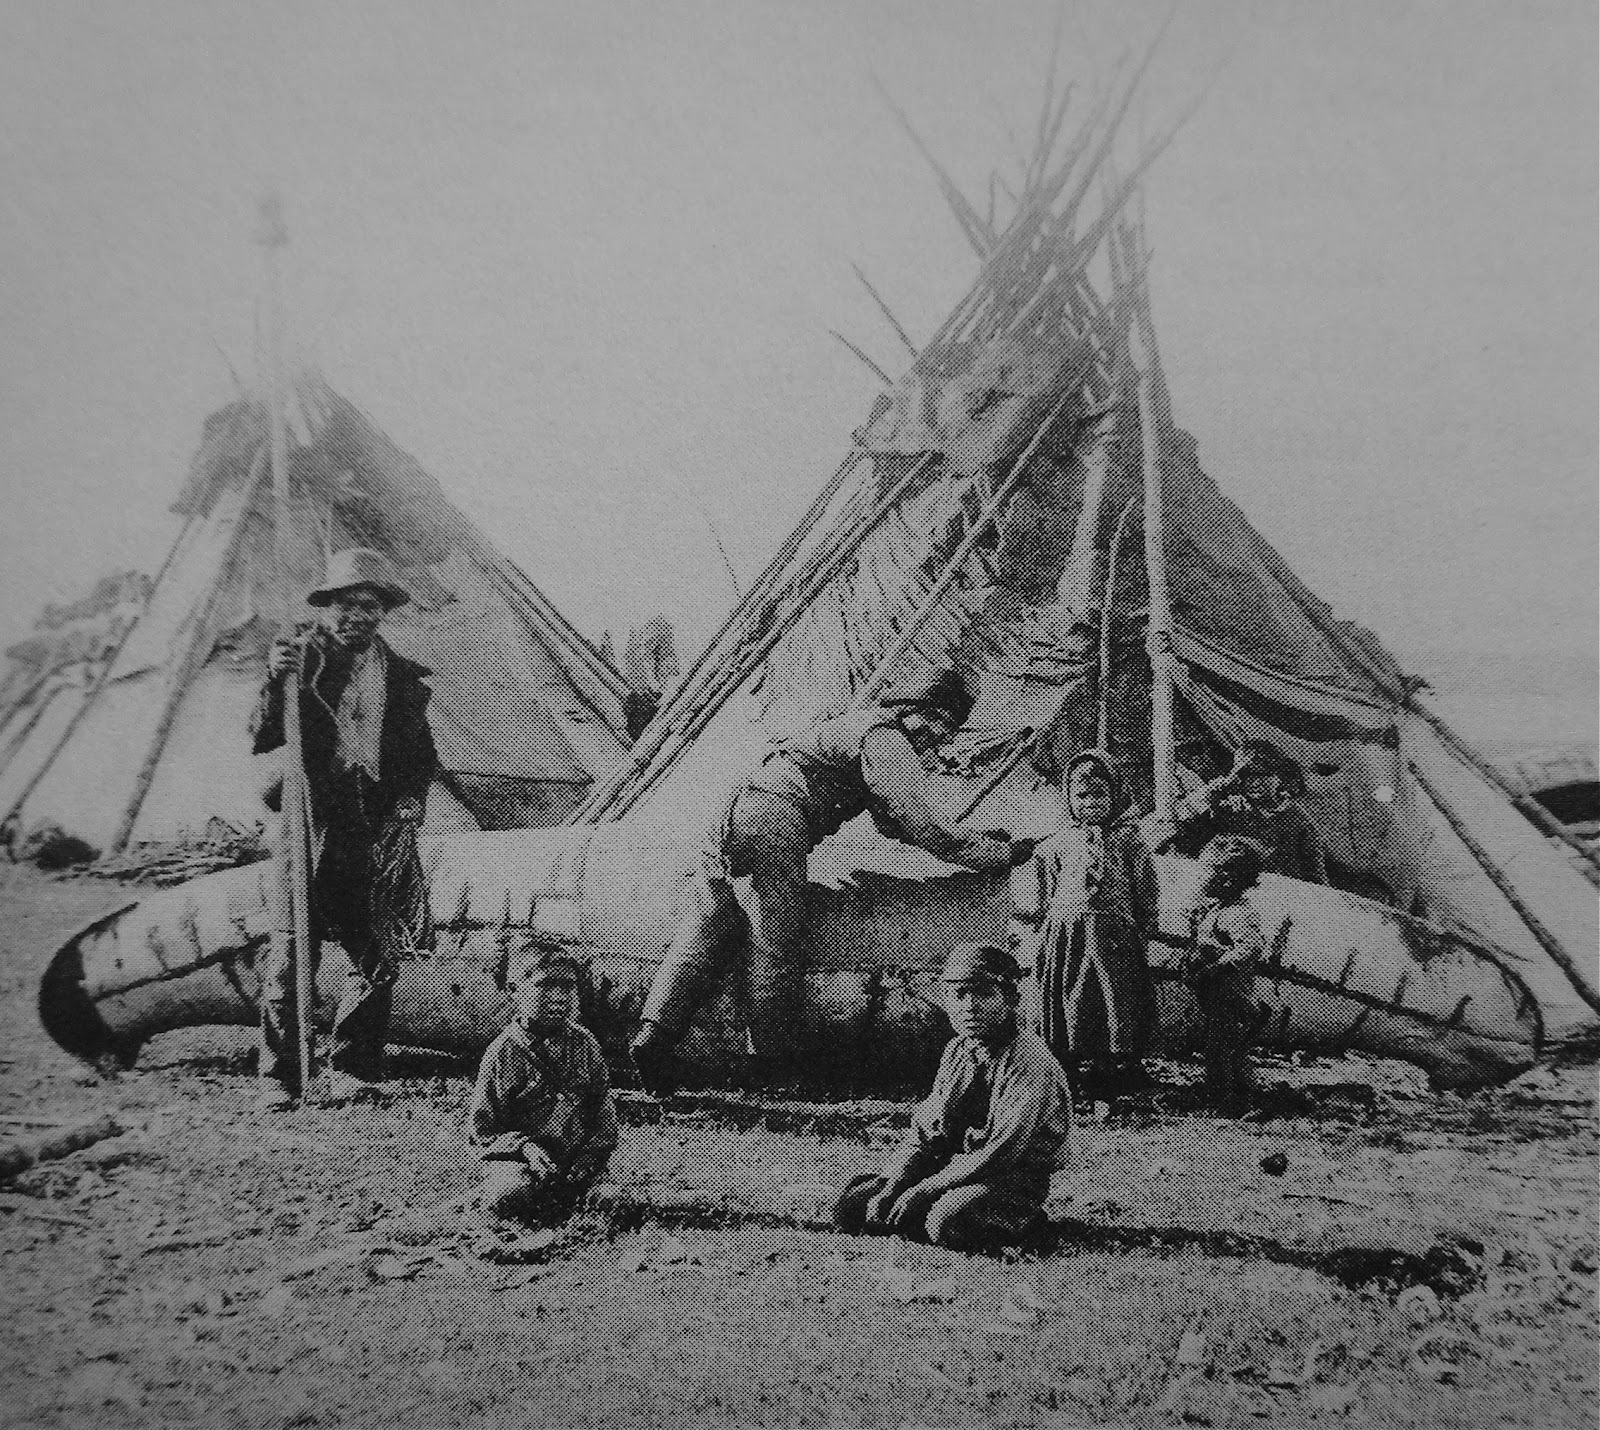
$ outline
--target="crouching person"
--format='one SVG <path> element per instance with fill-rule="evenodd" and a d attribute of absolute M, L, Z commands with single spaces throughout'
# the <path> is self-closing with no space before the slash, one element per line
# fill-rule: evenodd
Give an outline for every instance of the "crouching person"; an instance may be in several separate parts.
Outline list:
<path fill-rule="evenodd" d="M 858 1177 L 845 1188 L 834 1207 L 834 1222 L 844 1232 L 891 1232 L 965 1251 L 990 1250 L 1020 1241 L 1041 1223 L 1051 1175 L 1063 1164 L 1070 1131 L 1070 1097 L 1064 1071 L 1043 1039 L 1018 1025 L 1019 967 L 1007 950 L 985 943 L 953 947 L 943 968 L 944 1006 L 956 1035 L 946 1047 L 930 1095 L 918 1108 L 901 1148 L 880 1174 Z"/>
<path fill-rule="evenodd" d="M 1241 836 L 1221 835 L 1211 840 L 1201 855 L 1203 881 L 1196 906 L 1191 913 L 1192 945 L 1184 964 L 1184 974 L 1205 1017 L 1205 1087 L 1208 1098 L 1225 1114 L 1234 1115 L 1246 1109 L 1253 1086 L 1249 1052 L 1259 1022 L 1254 999 L 1255 969 L 1264 953 L 1265 940 L 1260 918 L 1248 895 L 1263 871 L 1264 855 L 1260 845 Z"/>
<path fill-rule="evenodd" d="M 605 1060 L 594 1037 L 576 1021 L 580 960 L 564 950 L 535 948 L 513 964 L 515 1017 L 485 1053 L 468 1113 L 468 1135 L 484 1163 L 479 1199 L 487 1215 L 544 1223 L 566 1219 L 584 1192 L 604 1175 L 618 1140 L 618 1123 Z"/>

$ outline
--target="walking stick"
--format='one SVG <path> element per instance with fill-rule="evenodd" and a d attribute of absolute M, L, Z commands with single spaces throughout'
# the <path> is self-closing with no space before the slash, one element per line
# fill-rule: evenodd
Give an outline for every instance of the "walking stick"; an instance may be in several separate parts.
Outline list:
<path fill-rule="evenodd" d="M 311 1079 L 312 949 L 310 907 L 309 801 L 304 768 L 300 699 L 300 647 L 283 681 L 285 750 L 282 793 L 283 837 L 287 846 L 295 1004 L 296 1053 L 301 1099 L 308 1095 Z M 267 282 L 265 318 L 269 395 L 272 482 L 274 494 L 276 551 L 282 585 L 285 625 L 292 627 L 293 580 L 290 547 L 290 498 L 288 477 L 281 344 L 281 251 L 289 241 L 279 199 L 270 193 L 260 202 L 258 239 L 265 251 Z"/>
<path fill-rule="evenodd" d="M 283 798 L 285 837 L 289 845 L 289 861 L 295 989 L 296 1052 L 302 1100 L 308 1095 L 311 1077 L 313 991 L 311 966 L 316 953 L 312 946 L 310 907 L 310 840 L 309 795 L 304 770 L 300 704 L 299 653 L 284 685 L 286 753 Z"/>

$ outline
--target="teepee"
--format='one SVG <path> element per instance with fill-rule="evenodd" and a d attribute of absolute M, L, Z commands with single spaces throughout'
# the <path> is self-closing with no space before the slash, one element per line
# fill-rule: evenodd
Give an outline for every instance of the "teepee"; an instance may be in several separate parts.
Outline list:
<path fill-rule="evenodd" d="M 1263 737 L 1295 757 L 1308 773 L 1307 804 L 1341 886 L 1464 927 L 1504 950 L 1539 1000 L 1547 1039 L 1557 1043 L 1600 1031 L 1595 856 L 1476 754 L 1419 695 L 1421 687 L 1372 634 L 1333 615 L 1200 467 L 1195 439 L 1177 426 L 1154 337 L 1137 181 L 1171 136 L 1170 130 L 1118 166 L 1115 143 L 1148 55 L 1068 126 L 1069 93 L 1050 95 L 1009 216 L 980 212 L 935 164 L 941 186 L 981 264 L 976 282 L 873 410 L 804 519 L 670 696 L 624 766 L 597 786 L 572 821 L 711 821 L 730 780 L 754 765 L 772 738 L 878 695 L 886 681 L 952 663 L 970 676 L 979 699 L 957 748 L 969 774 L 994 769 L 997 786 L 973 817 L 979 828 L 1023 829 L 1038 813 L 1038 770 L 1089 744 L 1109 745 L 1126 763 L 1138 801 L 1159 822 L 1176 794 L 1227 769 L 1230 746 Z M 861 819 L 815 851 L 811 866 L 950 872 L 931 857 L 882 839 Z M 972 781 L 951 780 L 951 800 L 966 800 Z"/>
<path fill-rule="evenodd" d="M 250 757 L 246 726 L 264 671 L 264 653 L 284 614 L 269 468 L 269 419 L 265 401 L 243 396 L 207 419 L 197 456 L 174 506 L 182 529 L 153 582 L 119 581 L 75 621 L 56 621 L 47 650 L 17 649 L 0 727 L 0 817 L 28 829 L 49 822 L 106 853 L 136 842 L 197 837 L 213 817 L 248 827 L 265 815 L 259 792 L 272 773 Z M 627 683 L 560 615 L 527 576 L 490 546 L 421 467 L 317 375 L 294 382 L 288 399 L 291 581 L 301 591 L 319 580 L 327 552 L 356 544 L 379 548 L 392 558 L 413 599 L 384 622 L 384 636 L 399 652 L 431 669 L 432 723 L 443 769 L 428 801 L 433 825 L 503 829 L 558 823 L 627 749 L 623 712 Z"/>

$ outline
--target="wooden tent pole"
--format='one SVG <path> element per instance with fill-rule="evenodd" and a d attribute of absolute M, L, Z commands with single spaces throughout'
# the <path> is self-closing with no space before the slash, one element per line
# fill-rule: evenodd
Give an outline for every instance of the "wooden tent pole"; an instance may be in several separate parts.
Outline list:
<path fill-rule="evenodd" d="M 109 852 L 121 852 L 128 842 L 151 787 L 179 713 L 185 694 L 209 655 L 213 628 L 212 619 L 222 592 L 230 578 L 256 492 L 268 474 L 269 466 L 264 454 L 258 453 L 249 473 L 238 513 L 212 588 L 194 622 L 189 641 L 175 669 L 158 724 L 137 775 L 133 791 L 109 847 Z"/>
<path fill-rule="evenodd" d="M 1557 819 L 1531 794 L 1518 790 L 1441 717 L 1418 701 L 1413 693 L 1407 696 L 1404 705 L 1430 726 L 1449 749 L 1495 787 L 1521 812 L 1547 834 L 1558 839 L 1578 853 L 1584 860 L 1578 871 L 1594 886 L 1600 887 L 1600 855 Z"/>
<path fill-rule="evenodd" d="M 0 751 L 0 767 L 4 766 L 24 744 L 55 698 L 54 692 L 42 699 L 51 679 L 59 673 L 53 670 L 50 674 L 34 682 L 23 700 L 19 700 L 0 725 L 1 730 L 22 713 L 25 705 L 32 705 L 31 709 L 21 721 L 21 728 L 7 738 L 5 748 Z M 0 813 L 0 824 L 13 812 L 14 806 Z M 57 690 L 62 688 L 58 683 Z"/>
<path fill-rule="evenodd" d="M 1581 998 L 1592 1008 L 1600 1012 L 1600 994 L 1588 984 L 1572 958 L 1557 937 L 1545 926 L 1518 892 L 1507 875 L 1490 853 L 1474 836 L 1464 820 L 1436 787 L 1411 760 L 1406 765 L 1414 779 L 1487 876 L 1496 886 L 1518 917 L 1555 964 L 1560 968 Z"/>
<path fill-rule="evenodd" d="M 618 672 L 571 626 L 521 568 L 507 558 L 498 556 L 474 528 L 475 559 L 482 569 L 490 570 L 508 594 L 527 615 L 531 627 L 537 625 L 544 641 L 561 645 L 591 674 L 595 682 L 619 701 L 629 692 L 629 688 Z"/>
<path fill-rule="evenodd" d="M 1416 715 L 1433 730 L 1445 746 L 1495 788 L 1539 829 L 1572 849 L 1581 858 L 1577 870 L 1592 885 L 1600 888 L 1600 856 L 1526 791 L 1518 790 L 1442 717 L 1420 700 L 1412 684 L 1402 676 L 1399 682 L 1344 631 L 1259 532 L 1246 522 L 1245 529 L 1254 551 L 1270 569 L 1291 602 L 1352 666 L 1365 675 L 1399 707 Z M 1170 422 L 1170 406 L 1156 346 L 1147 298 L 1137 310 L 1142 340 L 1148 351 L 1149 363 L 1160 385 L 1156 394 L 1164 419 Z"/>
<path fill-rule="evenodd" d="M 716 633 L 668 695 L 651 723 L 666 722 L 678 715 L 695 690 L 703 690 L 706 684 L 700 680 L 714 654 L 731 634 L 766 602 L 816 524 L 828 510 L 849 476 L 868 454 L 858 446 L 843 459 L 790 536 L 737 603 Z M 714 670 L 706 680 L 715 680 Z"/>
<path fill-rule="evenodd" d="M 749 674 L 749 642 L 785 632 L 804 609 L 819 572 L 832 572 L 834 564 L 855 550 L 929 465 L 934 454 L 925 454 L 901 477 L 864 518 L 856 518 L 854 524 L 832 530 L 797 569 L 785 572 L 771 566 L 772 580 L 763 572 L 764 593 L 755 586 L 682 680 L 631 751 L 629 760 L 566 821 L 577 826 L 621 815 L 614 812 L 619 801 L 628 809 L 659 776 L 657 760 L 675 761 L 680 751 L 674 743 L 685 729 L 694 728 L 707 708 L 718 708 Z M 726 639 L 735 643 L 714 661 L 711 657 Z M 784 547 L 793 554 L 800 546 L 798 532 Z M 788 582 L 780 593 L 772 590 L 786 574 Z M 758 614 L 768 622 L 763 636 Z M 728 685 L 730 668 L 737 677 Z M 835 474 L 842 481 L 844 469 Z"/>
<path fill-rule="evenodd" d="M 292 944 L 296 1022 L 296 1048 L 301 1098 L 307 1095 L 311 1086 L 312 946 L 310 907 L 310 848 L 309 799 L 304 766 L 300 693 L 300 653 L 298 646 L 283 684 L 285 748 L 282 793 L 283 840 L 287 847 Z M 291 549 L 291 520 L 282 347 L 282 251 L 289 241 L 280 203 L 275 195 L 268 195 L 261 202 L 258 240 L 264 249 L 267 283 L 265 322 L 270 424 L 270 461 L 274 498 L 276 550 L 283 602 L 283 631 L 292 634 L 295 591 Z"/>
<path fill-rule="evenodd" d="M 624 783 L 602 803 L 587 805 L 570 822 L 598 823 L 604 817 L 621 818 L 673 767 L 691 742 L 727 700 L 737 691 L 842 569 L 858 548 L 895 508 L 935 456 L 929 452 L 904 474 L 848 537 L 835 543 L 824 562 L 810 567 L 799 590 L 755 646 L 736 650 L 730 664 L 714 672 L 709 693 L 694 707 L 681 727 L 668 727 L 646 766 L 625 768 L 625 774 L 635 781 L 630 789 Z"/>
<path fill-rule="evenodd" d="M 1517 789 L 1442 717 L 1419 700 L 1411 683 L 1402 676 L 1399 682 L 1344 631 L 1259 532 L 1244 523 L 1251 545 L 1279 582 L 1289 600 L 1353 667 L 1365 675 L 1399 707 L 1416 715 L 1434 731 L 1444 745 L 1479 774 L 1544 833 L 1561 841 L 1580 856 L 1579 873 L 1592 885 L 1600 888 L 1600 856 L 1538 802 L 1531 794 Z M 1147 300 L 1137 309 L 1142 339 L 1149 352 L 1150 364 L 1160 384 L 1157 396 L 1166 419 L 1170 422 L 1170 407 L 1155 341 Z"/>
<path fill-rule="evenodd" d="M 659 715 L 667 715 L 676 702 L 674 698 L 687 693 L 691 685 L 699 676 L 717 647 L 740 622 L 756 610 L 770 594 L 817 523 L 827 511 L 852 472 L 868 455 L 864 449 L 856 446 L 842 459 L 797 526 L 735 606 L 714 636 L 681 679 Z"/>
<path fill-rule="evenodd" d="M 1033 755 L 1038 745 L 1038 732 L 1030 727 L 1025 727 L 1017 733 L 1015 746 L 988 776 L 978 791 L 956 817 L 954 823 L 959 824 L 965 821 L 987 797 L 1024 759 Z"/>
<path fill-rule="evenodd" d="M 1100 750 L 1109 750 L 1109 689 L 1111 670 L 1111 646 L 1112 610 L 1120 552 L 1130 517 L 1140 499 L 1136 494 L 1125 503 L 1115 523 L 1108 553 L 1107 572 L 1100 614 L 1098 665 L 1099 682 L 1098 697 L 1097 745 Z"/>
<path fill-rule="evenodd" d="M 39 769 L 29 779 L 21 792 L 7 809 L 0 813 L 0 823 L 20 813 L 27 800 L 49 771 L 109 682 L 117 662 L 133 632 L 148 611 L 149 601 L 147 596 L 144 609 L 121 633 L 93 685 L 86 693 L 83 701 L 74 713 Z M 150 585 L 150 592 L 152 596 L 171 565 L 177 552 L 194 525 L 194 517 L 186 518 Z M 120 852 L 122 841 L 114 839 L 107 853 Z M 8 761 L 20 746 L 19 742 L 4 757 Z M 131 820 L 119 827 L 131 828 Z M 41 717 L 47 705 L 38 712 Z"/>
<path fill-rule="evenodd" d="M 1174 727 L 1174 659 L 1170 600 L 1166 577 L 1162 499 L 1162 478 L 1157 433 L 1151 394 L 1151 377 L 1148 369 L 1139 375 L 1139 407 L 1144 489 L 1145 544 L 1149 592 L 1147 648 L 1152 670 L 1152 740 L 1154 812 L 1159 820 L 1170 822 L 1174 817 L 1176 794 Z"/>
<path fill-rule="evenodd" d="M 1024 478 L 1028 464 L 1076 389 L 1075 382 L 1068 385 L 1034 433 L 1027 445 L 946 564 L 940 577 L 896 638 L 852 703 L 857 708 L 867 705 L 887 683 L 895 665 L 930 618 L 955 580 L 969 555 L 999 517 L 1010 497 Z"/>
<path fill-rule="evenodd" d="M 1577 870 L 1590 884 L 1600 888 L 1600 856 L 1550 813 L 1532 795 L 1517 789 L 1442 717 L 1421 702 L 1409 681 L 1397 684 L 1393 675 L 1380 667 L 1330 616 L 1317 608 L 1316 600 L 1264 539 L 1246 524 L 1256 552 L 1273 572 L 1290 600 L 1354 667 L 1368 676 L 1398 707 L 1416 715 L 1434 731 L 1444 745 L 1507 798 L 1509 802 L 1548 835 L 1563 842 L 1582 858 Z"/>
<path fill-rule="evenodd" d="M 706 699 L 691 711 L 681 730 L 663 729 L 663 738 L 639 765 L 629 768 L 616 788 L 587 803 L 570 819 L 572 823 L 591 823 L 625 814 L 661 777 L 725 701 L 741 685 L 879 523 L 896 505 L 914 480 L 927 465 L 933 454 L 927 454 L 896 484 L 849 539 L 837 545 L 788 606 L 785 614 L 751 652 L 734 658 L 732 675 L 721 671 Z M 879 664 L 854 704 L 863 704 L 882 687 L 895 663 L 930 617 L 977 542 L 997 518 L 1026 471 L 1027 464 L 1062 411 L 1076 384 L 1070 384 L 1035 432 L 1031 440 L 945 567 L 945 571 Z M 623 793 L 628 777 L 636 779 L 634 788 Z M 662 755 L 669 741 L 673 747 Z"/>

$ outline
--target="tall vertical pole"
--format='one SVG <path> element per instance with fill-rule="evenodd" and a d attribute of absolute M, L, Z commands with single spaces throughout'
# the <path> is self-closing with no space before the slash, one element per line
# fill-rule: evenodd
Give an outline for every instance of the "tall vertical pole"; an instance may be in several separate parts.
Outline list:
<path fill-rule="evenodd" d="M 315 954 L 311 944 L 309 804 L 305 776 L 301 727 L 299 649 L 285 678 L 283 695 L 285 748 L 282 794 L 283 841 L 287 849 L 287 867 L 294 975 L 296 1048 L 301 1098 L 308 1096 L 311 1082 L 312 964 Z M 267 283 L 263 320 L 270 426 L 270 463 L 274 497 L 276 552 L 279 569 L 284 633 L 292 635 L 295 589 L 291 542 L 291 506 L 287 458 L 283 350 L 282 253 L 289 241 L 280 198 L 270 193 L 261 199 L 257 237 L 264 250 Z"/>
<path fill-rule="evenodd" d="M 1131 515 L 1140 498 L 1136 494 L 1128 498 L 1117 518 L 1108 550 L 1106 576 L 1100 608 L 1098 648 L 1098 691 L 1097 748 L 1107 752 L 1110 748 L 1110 690 L 1112 671 L 1112 637 L 1114 622 L 1114 600 L 1122 545 Z"/>
<path fill-rule="evenodd" d="M 1162 482 L 1158 435 L 1152 399 L 1149 365 L 1140 373 L 1138 390 L 1144 489 L 1144 523 L 1149 592 L 1147 649 L 1152 671 L 1152 733 L 1154 810 L 1157 820 L 1169 822 L 1173 819 L 1176 802 L 1174 715 L 1174 663 L 1171 610 L 1167 584 L 1163 532 Z"/>

